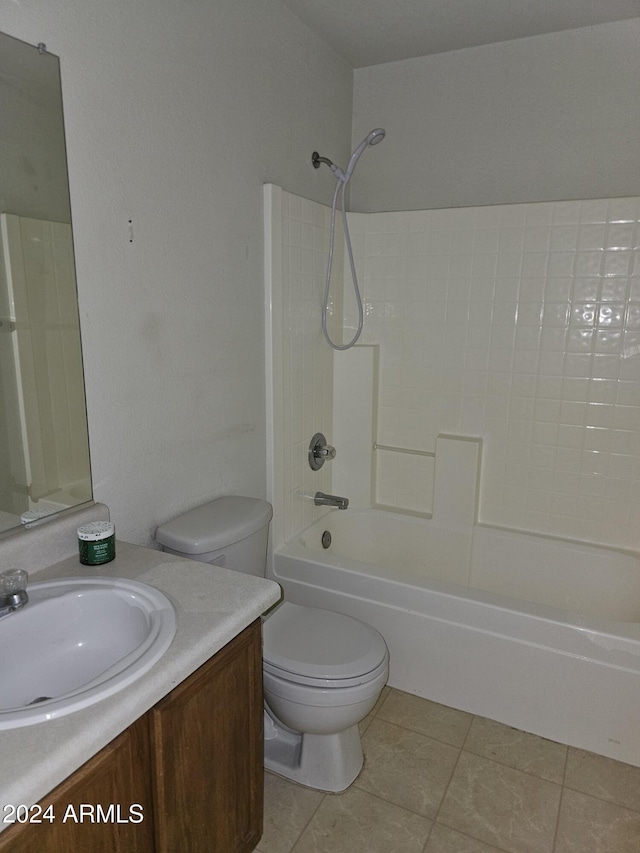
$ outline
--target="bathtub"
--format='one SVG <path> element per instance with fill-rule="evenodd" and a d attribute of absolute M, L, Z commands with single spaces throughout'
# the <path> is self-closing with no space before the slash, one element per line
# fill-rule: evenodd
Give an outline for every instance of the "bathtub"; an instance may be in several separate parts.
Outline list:
<path fill-rule="evenodd" d="M 447 529 L 425 519 L 374 509 L 332 511 L 274 553 L 272 571 L 289 601 L 343 612 L 368 622 L 384 635 L 390 650 L 390 685 L 431 700 L 489 718 L 544 737 L 640 766 L 640 558 L 633 553 L 479 525 L 466 529 Z M 331 547 L 322 548 L 323 532 L 331 533 Z"/>

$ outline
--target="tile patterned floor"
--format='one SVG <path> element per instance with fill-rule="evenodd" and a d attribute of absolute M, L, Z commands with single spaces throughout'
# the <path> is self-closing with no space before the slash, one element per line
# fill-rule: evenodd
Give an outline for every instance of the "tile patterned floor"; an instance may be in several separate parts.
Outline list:
<path fill-rule="evenodd" d="M 640 853 L 640 769 L 531 735 L 491 721 L 436 704 L 386 687 L 375 709 L 362 724 L 365 765 L 358 779 L 346 792 L 337 795 L 308 790 L 267 772 L 265 784 L 265 830 L 256 853 Z"/>

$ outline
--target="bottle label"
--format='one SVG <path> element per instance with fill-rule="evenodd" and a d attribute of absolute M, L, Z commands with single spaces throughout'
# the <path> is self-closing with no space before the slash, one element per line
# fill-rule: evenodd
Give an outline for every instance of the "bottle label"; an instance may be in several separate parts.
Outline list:
<path fill-rule="evenodd" d="M 94 541 L 79 540 L 79 552 L 80 562 L 85 565 L 98 565 L 109 562 L 115 558 L 115 534 L 102 540 Z"/>

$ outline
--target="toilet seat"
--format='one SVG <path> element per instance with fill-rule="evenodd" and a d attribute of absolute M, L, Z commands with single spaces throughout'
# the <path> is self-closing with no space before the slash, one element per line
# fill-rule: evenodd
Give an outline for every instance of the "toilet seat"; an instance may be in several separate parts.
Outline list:
<path fill-rule="evenodd" d="M 352 617 L 329 611 L 306 607 L 284 602 L 265 620 L 263 628 L 263 667 L 265 672 L 294 683 L 326 688 L 350 687 L 375 680 L 388 667 L 388 651 L 383 637 L 370 626 Z"/>

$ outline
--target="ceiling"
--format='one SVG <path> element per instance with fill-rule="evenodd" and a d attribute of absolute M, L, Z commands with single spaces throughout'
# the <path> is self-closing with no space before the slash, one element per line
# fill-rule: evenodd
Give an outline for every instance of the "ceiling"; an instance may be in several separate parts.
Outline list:
<path fill-rule="evenodd" d="M 352 67 L 356 68 L 576 28 L 640 17 L 640 0 L 281 0 L 285 5 L 332 46 Z"/>

